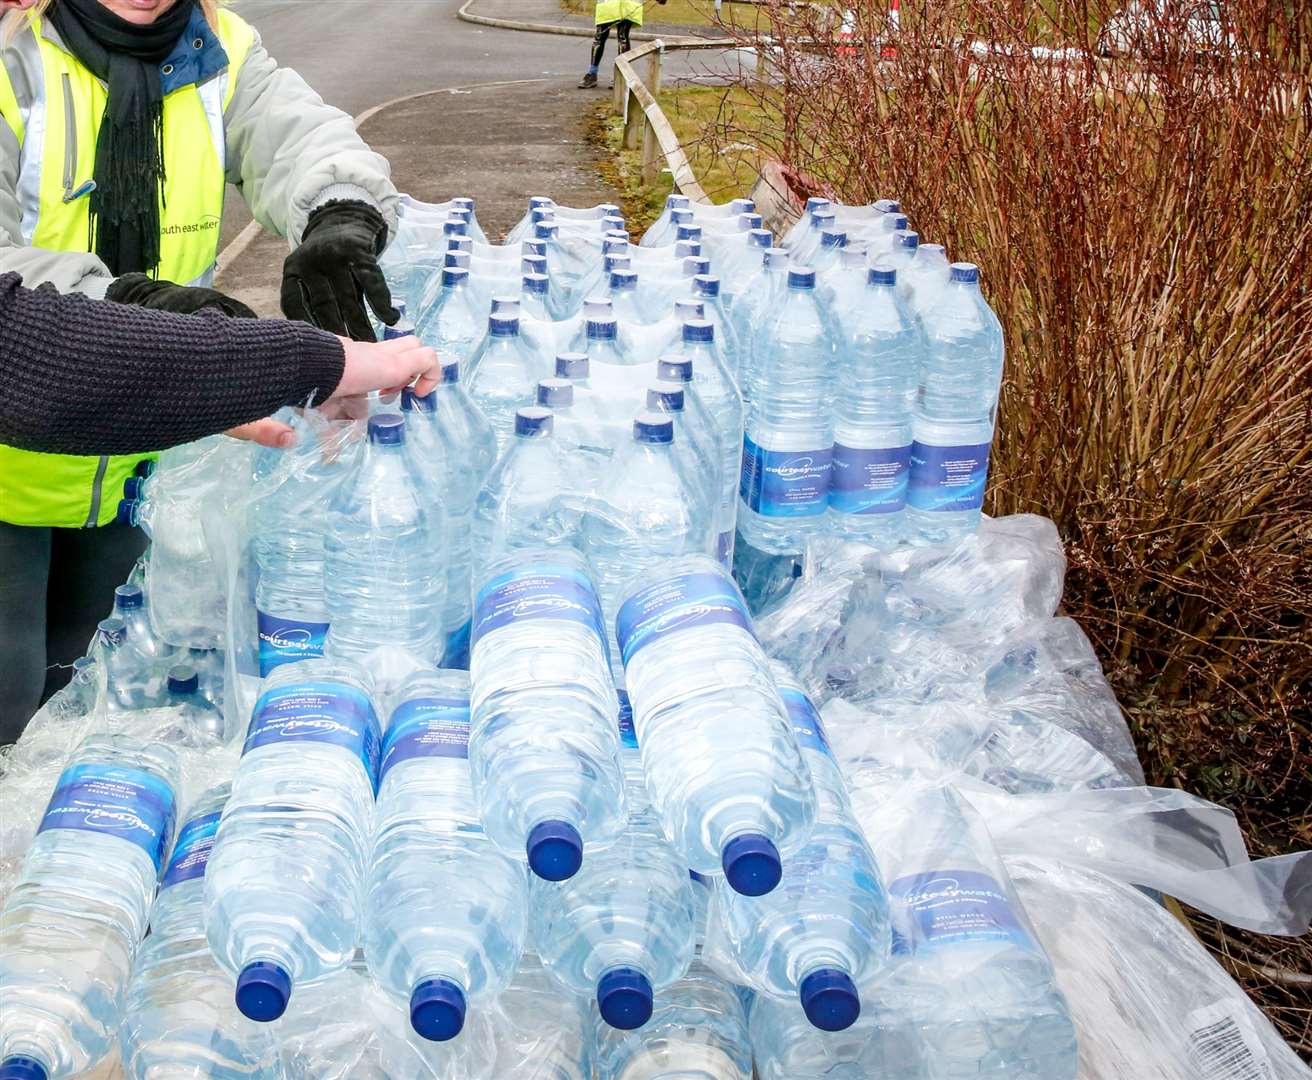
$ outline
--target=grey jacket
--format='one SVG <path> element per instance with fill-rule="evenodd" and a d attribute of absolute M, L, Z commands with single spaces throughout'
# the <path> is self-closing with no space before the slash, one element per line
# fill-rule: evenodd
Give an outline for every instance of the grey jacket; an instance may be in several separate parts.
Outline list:
<path fill-rule="evenodd" d="M 296 245 L 311 210 L 331 199 L 360 199 L 379 207 L 392 230 L 395 226 L 396 194 L 387 160 L 369 149 L 346 114 L 324 102 L 295 71 L 280 67 L 264 48 L 257 32 L 222 117 L 226 179 L 238 188 L 257 222 Z M 94 253 L 50 251 L 31 247 L 23 226 L 24 208 L 35 200 L 36 170 L 24 157 L 40 141 L 27 137 L 21 147 L 13 125 L 0 115 L 0 274 L 16 270 L 29 288 L 48 281 L 58 289 L 102 297 L 113 277 Z M 23 27 L 0 51 L 0 57 L 25 118 L 46 99 L 39 45 L 31 27 Z M 203 91 L 207 82 L 228 77 L 226 55 L 198 9 L 183 39 L 204 43 L 199 54 L 164 87 L 166 93 L 192 82 Z M 40 27 L 43 38 L 62 47 L 56 31 L 45 21 Z M 60 117 L 46 115 L 46 124 L 62 122 Z"/>

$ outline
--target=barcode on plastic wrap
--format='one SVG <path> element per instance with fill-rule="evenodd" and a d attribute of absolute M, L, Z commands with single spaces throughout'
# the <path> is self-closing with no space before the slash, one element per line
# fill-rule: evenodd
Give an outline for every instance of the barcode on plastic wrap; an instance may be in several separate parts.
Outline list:
<path fill-rule="evenodd" d="M 1200 1080 L 1275 1080 L 1275 1074 L 1257 1033 L 1248 1017 L 1224 1002 L 1190 1012 L 1187 1020 L 1189 1055 Z"/>

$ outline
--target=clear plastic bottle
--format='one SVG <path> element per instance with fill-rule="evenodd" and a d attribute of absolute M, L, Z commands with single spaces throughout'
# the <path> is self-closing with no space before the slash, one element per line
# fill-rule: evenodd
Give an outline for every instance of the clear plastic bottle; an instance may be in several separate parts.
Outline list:
<path fill-rule="evenodd" d="M 418 672 L 398 688 L 382 747 L 371 868 L 368 879 L 364 951 L 378 985 L 406 1006 L 414 1032 L 431 1041 L 447 1041 L 463 1030 L 467 1009 L 490 1000 L 508 985 L 518 964 L 526 934 L 528 892 L 524 866 L 499 851 L 482 830 L 471 784 L 468 756 L 470 727 L 469 677 L 462 672 Z"/>
<path fill-rule="evenodd" d="M 794 251 L 800 242 L 802 237 L 808 234 L 814 226 L 813 221 L 815 213 L 830 209 L 832 204 L 829 199 L 821 197 L 809 197 L 806 202 L 803 213 L 799 218 L 789 229 L 782 242 L 782 246 Z"/>
<path fill-rule="evenodd" d="M 558 341 L 563 342 L 562 351 L 572 354 L 586 354 L 588 350 L 587 325 L 590 320 L 611 317 L 613 313 L 611 301 L 607 296 L 589 295 L 582 303 L 579 310 L 563 321 L 558 331 Z"/>
<path fill-rule="evenodd" d="M 910 308 L 923 327 L 924 317 L 937 301 L 940 294 L 947 286 L 951 271 L 945 249 L 941 244 L 918 244 L 915 256 L 899 275 L 899 285 L 906 293 Z"/>
<path fill-rule="evenodd" d="M 381 645 L 404 648 L 422 662 L 431 662 L 438 652 L 445 595 L 445 572 L 440 560 L 447 526 L 442 505 L 431 497 L 432 490 L 407 444 L 405 419 L 400 413 L 378 413 L 368 421 L 368 439 L 330 503 L 325 541 L 325 592 L 330 625 L 325 652 L 339 658 L 362 658 Z"/>
<path fill-rule="evenodd" d="M 869 266 L 864 252 L 850 247 L 846 247 L 841 250 L 838 262 L 824 275 L 820 287 L 833 317 L 836 329 L 841 333 L 848 333 L 847 324 L 852 315 L 859 312 L 859 306 L 866 290 Z"/>
<path fill-rule="evenodd" d="M 100 1061 L 110 1051 L 122 1017 L 123 995 L 143 933 L 161 866 L 173 834 L 179 773 L 177 758 L 169 748 L 123 735 L 90 737 L 79 746 L 58 781 L 23 863 L 20 879 L 7 899 L 0 920 L 0 1073 L 11 1080 L 53 1080 L 78 1074 Z"/>
<path fill-rule="evenodd" d="M 731 313 L 744 286 L 761 266 L 763 253 L 773 246 L 773 237 L 769 230 L 755 227 L 746 234 L 746 243 L 734 248 L 722 259 L 718 268 L 722 283 L 722 294 L 727 308 Z"/>
<path fill-rule="evenodd" d="M 211 955 L 204 928 L 203 879 L 223 808 L 231 787 L 225 783 L 202 794 L 186 813 L 150 916 L 150 932 L 139 953 L 125 997 L 125 1016 L 119 1032 L 120 1058 L 128 1080 L 153 1080 L 165 1076 L 201 1076 L 224 1080 L 281 1080 L 277 1044 L 269 1029 L 242 1016 L 234 1006 L 231 980 Z"/>
<path fill-rule="evenodd" d="M 612 302 L 612 309 L 615 317 L 627 330 L 632 331 L 639 327 L 645 327 L 659 318 L 659 312 L 650 310 L 644 301 L 639 285 L 639 275 L 635 270 L 628 268 L 613 268 L 609 276 L 608 285 L 608 295 Z"/>
<path fill-rule="evenodd" d="M 720 496 L 719 472 L 720 458 L 714 428 L 701 425 L 704 414 L 690 413 L 687 407 L 688 397 L 684 383 L 658 381 L 648 387 L 646 405 L 650 412 L 670 414 L 675 426 L 674 439 L 675 456 L 682 461 L 686 474 L 695 479 L 700 506 L 699 515 L 704 522 L 713 523 L 715 509 Z M 707 549 L 714 549 L 719 534 L 712 526 Z"/>
<path fill-rule="evenodd" d="M 703 304 L 704 318 L 715 326 L 714 336 L 729 372 L 737 380 L 741 359 L 741 350 L 735 326 L 730 318 L 721 294 L 721 278 L 707 273 L 700 273 L 691 280 L 691 298 Z"/>
<path fill-rule="evenodd" d="M 528 345 L 520 336 L 518 316 L 495 313 L 488 317 L 488 335 L 471 360 L 467 380 L 470 396 L 490 422 L 496 434 L 499 452 L 504 450 L 513 432 L 515 410 L 532 403 L 537 380 L 550 376 L 549 360 L 538 350 Z"/>
<path fill-rule="evenodd" d="M 468 268 L 449 267 L 433 277 L 419 310 L 416 322 L 416 334 L 424 344 L 436 349 L 444 359 L 455 359 L 464 371 L 483 336 L 484 325 L 474 306 Z"/>
<path fill-rule="evenodd" d="M 534 950 L 557 979 L 575 992 L 593 996 L 605 1024 L 627 1030 L 642 1027 L 652 1015 L 654 995 L 686 972 L 694 947 L 695 903 L 687 869 L 664 837 L 647 798 L 630 711 L 621 704 L 619 729 L 629 815 L 623 830 L 613 842 L 590 849 L 580 873 L 561 883 L 534 879 L 531 885 Z"/>
<path fill-rule="evenodd" d="M 192 737 L 188 741 L 200 745 L 222 741 L 225 731 L 223 712 L 204 697 L 200 689 L 199 673 L 191 665 L 179 664 L 169 669 L 166 678 L 167 703 L 183 709 L 183 725 Z"/>
<path fill-rule="evenodd" d="M 923 320 L 927 349 L 916 400 L 907 508 L 907 521 L 921 543 L 943 543 L 975 531 L 980 519 L 1004 359 L 1002 326 L 980 293 L 978 269 L 972 264 L 953 263 L 949 282 Z"/>
<path fill-rule="evenodd" d="M 469 750 L 470 769 L 485 831 L 503 850 L 514 856 L 526 854 L 533 873 L 551 880 L 563 880 L 578 872 L 585 842 L 600 843 L 613 838 L 623 825 L 625 809 L 615 718 L 617 708 L 598 596 L 581 555 L 570 548 L 515 550 L 489 565 L 479 580 L 471 638 L 472 721 Z"/>
<path fill-rule="evenodd" d="M 670 242 L 672 215 L 673 211 L 678 210 L 687 212 L 691 220 L 690 201 L 688 196 L 677 194 L 668 195 L 664 208 L 658 218 L 645 232 L 640 242 L 643 248 L 659 247 Z"/>
<path fill-rule="evenodd" d="M 827 507 L 832 453 L 832 371 L 838 342 L 828 314 L 815 295 L 815 272 L 802 267 L 789 270 L 787 294 L 762 331 L 756 348 L 761 359 L 758 384 L 746 425 L 740 484 L 739 532 L 757 550 L 775 555 L 803 551 L 807 539 L 822 530 Z"/>
<path fill-rule="evenodd" d="M 666 832 L 688 867 L 706 875 L 724 873 L 731 888 L 749 895 L 763 895 L 778 884 L 783 859 L 805 843 L 815 815 L 815 791 L 741 595 L 721 565 L 706 556 L 685 556 L 629 581 L 623 589 L 617 629 L 648 791 Z"/>
<path fill-rule="evenodd" d="M 905 537 L 905 511 L 911 457 L 912 413 L 918 379 L 925 357 L 924 339 L 898 291 L 896 270 L 880 265 L 869 270 L 866 293 L 848 318 L 838 360 L 834 401 L 834 441 L 828 504 L 828 528 L 832 533 L 888 550 Z"/>
<path fill-rule="evenodd" d="M 141 586 L 136 584 L 125 584 L 116 587 L 113 614 L 123 620 L 126 629 L 128 646 L 142 655 L 149 662 L 159 663 L 169 661 L 177 655 L 177 647 L 165 641 L 156 634 L 151 624 L 146 594 Z"/>
<path fill-rule="evenodd" d="M 842 251 L 847 248 L 849 241 L 848 234 L 844 231 L 837 229 L 829 229 L 822 233 L 819 247 L 812 261 L 811 268 L 820 276 L 826 275 L 839 264 Z"/>
<path fill-rule="evenodd" d="M 758 341 L 760 330 L 770 314 L 777 309 L 779 299 L 786 291 L 790 257 L 788 251 L 778 248 L 764 250 L 760 268 L 750 276 L 736 295 L 731 315 L 740 345 L 739 365 L 737 381 L 745 407 L 749 406 L 755 394 L 761 363 Z"/>
<path fill-rule="evenodd" d="M 314 982 L 348 966 L 358 943 L 381 740 L 370 675 L 349 660 L 322 658 L 282 665 L 266 679 L 252 714 L 241 758 L 205 874 L 205 922 L 208 941 L 218 962 L 236 978 L 236 1005 L 251 1020 L 267 1022 L 281 1017 L 296 985 Z"/>
<path fill-rule="evenodd" d="M 102 689 L 100 699 L 106 711 L 115 712 L 137 710 L 155 707 L 165 703 L 163 680 L 141 654 L 134 651 L 127 645 L 127 630 L 122 618 L 111 617 L 98 622 L 92 657 L 96 662 L 94 674 L 98 684 Z"/>
<path fill-rule="evenodd" d="M 534 952 L 526 951 L 511 984 L 498 998 L 493 1032 L 497 1051 L 489 1075 L 497 1080 L 593 1080 L 591 1060 L 591 1042 L 586 999 L 563 990 L 560 984 L 546 972 Z"/>
<path fill-rule="evenodd" d="M 778 887 L 763 897 L 742 896 L 718 882 L 716 886 L 716 925 L 738 969 L 746 974 L 754 990 L 776 997 L 797 996 L 811 1024 L 828 1031 L 842 1030 L 854 1024 L 861 1011 L 860 987 L 872 984 L 887 967 L 890 945 L 889 903 L 875 859 L 853 814 L 847 791 L 814 706 L 788 670 L 773 662 L 770 666 L 816 789 L 816 821 L 807 842 L 789 859 Z"/>

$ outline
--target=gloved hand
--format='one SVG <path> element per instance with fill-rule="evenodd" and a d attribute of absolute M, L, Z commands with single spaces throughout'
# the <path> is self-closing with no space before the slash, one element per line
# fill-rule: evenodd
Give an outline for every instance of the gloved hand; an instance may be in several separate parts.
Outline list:
<path fill-rule="evenodd" d="M 256 319 L 256 313 L 241 302 L 210 288 L 181 286 L 165 280 L 155 280 L 142 273 L 129 273 L 116 278 L 110 285 L 106 293 L 106 300 L 180 314 L 193 314 L 213 307 L 232 317 Z"/>
<path fill-rule="evenodd" d="M 399 319 L 377 259 L 387 241 L 387 226 L 378 210 L 363 202 L 333 200 L 311 212 L 299 247 L 286 258 L 281 295 L 282 312 L 290 319 L 306 321 L 328 331 L 363 341 L 371 341 L 375 338 L 364 305 L 365 298 L 384 324 L 394 325 Z"/>

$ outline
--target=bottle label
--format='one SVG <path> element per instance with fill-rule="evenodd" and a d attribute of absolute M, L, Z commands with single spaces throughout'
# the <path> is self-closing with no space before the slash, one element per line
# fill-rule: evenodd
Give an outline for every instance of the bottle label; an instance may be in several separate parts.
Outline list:
<path fill-rule="evenodd" d="M 275 668 L 283 664 L 323 655 L 329 623 L 305 622 L 279 617 L 257 610 L 259 676 L 265 677 Z"/>
<path fill-rule="evenodd" d="M 854 448 L 835 443 L 833 449 L 832 470 L 828 505 L 838 513 L 861 515 L 894 513 L 903 510 L 906 505 L 912 446 L 886 448 Z"/>
<path fill-rule="evenodd" d="M 73 829 L 114 835 L 137 845 L 150 857 L 158 873 L 171 836 L 176 813 L 174 792 L 164 778 L 142 770 L 105 764 L 90 763 L 71 766 L 63 771 L 37 830 L 43 832 L 48 829 Z"/>
<path fill-rule="evenodd" d="M 991 443 L 956 446 L 937 446 L 915 442 L 911 449 L 908 501 L 915 509 L 928 512 L 976 510 L 982 506 L 987 477 Z"/>
<path fill-rule="evenodd" d="M 618 726 L 622 746 L 633 751 L 638 749 L 638 743 L 633 720 L 633 712 L 630 698 L 625 690 L 617 688 L 619 703 Z"/>
<path fill-rule="evenodd" d="M 793 688 L 780 688 L 780 695 L 786 707 L 792 727 L 800 747 L 805 750 L 813 750 L 832 756 L 832 752 L 818 712 L 806 694 Z"/>
<path fill-rule="evenodd" d="M 638 651 L 652 642 L 670 633 L 713 624 L 733 624 L 754 636 L 751 619 L 742 596 L 731 580 L 714 573 L 693 573 L 672 578 L 642 590 L 625 601 L 617 615 L 617 636 L 623 662 L 626 666 Z"/>
<path fill-rule="evenodd" d="M 369 696 L 359 688 L 338 682 L 322 681 L 282 687 L 265 692 L 256 702 L 243 749 L 243 755 L 259 747 L 274 744 L 289 746 L 299 742 L 317 742 L 349 749 L 359 757 L 376 793 L 380 748 L 379 724 Z"/>
<path fill-rule="evenodd" d="M 777 451 L 760 448 L 749 436 L 745 436 L 740 478 L 740 498 L 751 510 L 763 516 L 774 517 L 808 517 L 824 513 L 827 506 L 833 451 L 832 446 L 809 451 Z"/>
<path fill-rule="evenodd" d="M 727 569 L 732 569 L 735 543 L 735 529 L 730 529 L 718 534 L 716 540 L 716 559 Z"/>
<path fill-rule="evenodd" d="M 379 779 L 380 786 L 391 768 L 404 761 L 418 757 L 443 757 L 467 759 L 470 728 L 470 702 L 468 696 L 418 698 L 404 702 L 394 711 L 382 745 Z"/>
<path fill-rule="evenodd" d="M 215 812 L 194 818 L 187 822 L 180 831 L 161 884 L 162 889 L 187 881 L 203 877 L 219 826 L 221 813 Z"/>
<path fill-rule="evenodd" d="M 894 952 L 909 954 L 926 947 L 985 941 L 1009 942 L 1026 949 L 1034 947 L 1030 937 L 1018 919 L 1004 890 L 995 879 L 984 873 L 966 870 L 949 870 L 908 875 L 893 882 L 888 892 L 894 903 Z"/>
<path fill-rule="evenodd" d="M 468 670 L 471 628 L 471 622 L 467 619 L 457 630 L 453 631 L 447 636 L 440 666 L 448 670 Z"/>
<path fill-rule="evenodd" d="M 606 636 L 600 602 L 593 584 L 583 572 L 564 566 L 543 566 L 530 569 L 517 569 L 498 576 L 487 583 L 477 594 L 471 632 L 472 648 L 488 633 L 523 620 L 560 620 L 574 622 L 591 628 L 604 645 Z"/>

